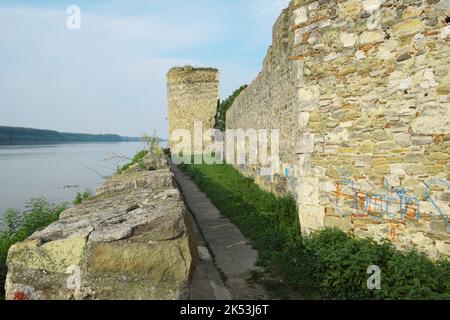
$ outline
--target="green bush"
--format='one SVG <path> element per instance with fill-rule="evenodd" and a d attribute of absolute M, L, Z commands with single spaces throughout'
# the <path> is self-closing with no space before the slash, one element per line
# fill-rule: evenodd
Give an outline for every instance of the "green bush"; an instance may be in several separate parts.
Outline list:
<path fill-rule="evenodd" d="M 78 192 L 74 201 L 73 202 L 74 206 L 75 205 L 81 204 L 83 201 L 87 200 L 92 197 L 92 192 L 90 189 L 86 189 L 86 190 L 82 192 Z"/>
<path fill-rule="evenodd" d="M 60 204 L 56 205 L 48 203 L 44 198 L 37 198 L 31 200 L 28 202 L 24 211 L 20 211 L 15 209 L 9 209 L 6 211 L 2 220 L 2 226 L 0 232 L 0 296 L 4 297 L 4 288 L 7 271 L 6 262 L 7 254 L 10 247 L 16 243 L 26 239 L 35 232 L 44 228 L 53 222 L 59 219 L 60 214 L 66 209 L 68 208 L 68 204 Z"/>
<path fill-rule="evenodd" d="M 120 167 L 120 165 L 116 170 L 116 174 L 121 174 L 123 173 L 131 167 L 132 165 L 139 164 L 143 167 L 144 166 L 143 161 L 144 157 L 148 154 L 149 151 L 147 150 L 143 150 L 138 152 L 137 152 L 130 163 L 126 164 L 125 165 Z"/>
<path fill-rule="evenodd" d="M 232 105 L 235 99 L 239 96 L 242 91 L 248 87 L 247 85 L 243 85 L 238 89 L 233 92 L 228 98 L 220 103 L 218 107 L 218 110 L 216 118 L 216 126 L 219 130 L 224 131 L 225 131 L 226 127 L 226 113 L 228 110 Z"/>
<path fill-rule="evenodd" d="M 326 229 L 304 238 L 300 246 L 290 243 L 285 246 L 279 258 L 283 261 L 281 269 L 287 280 L 296 286 L 304 289 L 311 293 L 319 293 L 319 297 L 330 299 L 450 299 L 450 263 L 443 261 L 434 263 L 425 256 L 415 251 L 403 252 L 397 251 L 389 242 L 377 243 L 370 239 L 358 239 L 337 229 Z M 372 265 L 380 267 L 382 275 L 381 284 L 381 290 L 375 290 L 371 291 L 367 289 L 367 268 Z M 307 275 L 305 277 L 294 275 Z"/>
<path fill-rule="evenodd" d="M 446 261 L 433 262 L 423 255 L 414 251 L 406 252 L 398 252 L 389 242 L 377 243 L 369 239 L 359 239 L 338 229 L 327 229 L 316 232 L 307 238 L 300 235 L 298 216 L 295 201 L 291 198 L 279 198 L 261 189 L 249 178 L 243 176 L 230 165 L 182 165 L 181 168 L 192 177 L 223 214 L 231 218 L 247 237 L 251 239 L 254 246 L 259 252 L 259 263 L 271 272 L 277 274 L 293 289 L 300 292 L 308 298 L 321 299 L 450 299 L 450 263 Z M 373 265 L 380 267 L 382 273 L 381 290 L 368 290 L 367 285 L 367 268 Z"/>

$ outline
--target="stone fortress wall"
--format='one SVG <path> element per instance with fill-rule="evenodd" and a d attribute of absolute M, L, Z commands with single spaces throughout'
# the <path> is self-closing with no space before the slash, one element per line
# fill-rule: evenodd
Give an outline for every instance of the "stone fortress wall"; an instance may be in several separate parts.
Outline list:
<path fill-rule="evenodd" d="M 214 128 L 219 98 L 219 73 L 217 69 L 209 68 L 194 68 L 189 66 L 172 68 L 168 73 L 167 77 L 169 128 L 169 136 L 176 138 L 173 134 L 175 130 L 187 130 L 190 132 L 192 141 L 194 138 L 194 121 L 201 121 L 204 129 L 205 130 Z M 176 141 L 171 141 L 172 148 Z M 192 144 L 192 151 L 194 151 L 194 144 Z"/>
<path fill-rule="evenodd" d="M 300 223 L 304 234 L 325 227 L 338 227 L 346 231 L 353 231 L 357 236 L 391 240 L 400 249 L 415 247 L 432 257 L 450 256 L 450 161 L 450 0 L 293 0 L 278 19 L 273 29 L 273 42 L 264 61 L 263 70 L 247 89 L 238 97 L 227 114 L 227 129 L 280 129 L 280 166 L 274 176 L 262 176 L 260 167 L 250 165 L 238 166 L 243 173 L 253 177 L 264 188 L 278 194 L 292 194 L 298 202 Z"/>

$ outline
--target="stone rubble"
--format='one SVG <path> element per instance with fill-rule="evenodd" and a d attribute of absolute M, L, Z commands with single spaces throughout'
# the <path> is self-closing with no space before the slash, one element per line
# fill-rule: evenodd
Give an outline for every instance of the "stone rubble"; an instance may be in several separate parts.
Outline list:
<path fill-rule="evenodd" d="M 98 188 L 97 195 L 79 205 L 64 211 L 59 220 L 41 231 L 35 233 L 25 241 L 14 245 L 9 251 L 7 264 L 8 270 L 6 289 L 6 299 L 40 299 L 61 300 L 70 299 L 127 300 L 182 299 L 188 297 L 187 286 L 193 272 L 197 259 L 197 251 L 192 229 L 192 224 L 179 191 L 174 185 L 172 174 L 168 168 L 156 171 L 132 171 L 111 178 Z"/>

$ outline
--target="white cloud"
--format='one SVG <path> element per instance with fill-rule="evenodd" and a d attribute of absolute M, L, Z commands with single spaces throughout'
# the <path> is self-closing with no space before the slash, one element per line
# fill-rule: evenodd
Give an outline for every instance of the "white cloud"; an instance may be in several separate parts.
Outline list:
<path fill-rule="evenodd" d="M 4 125 L 12 124 L 70 131 L 103 132 L 115 132 L 123 134 L 138 134 L 145 129 L 150 131 L 154 128 L 166 136 L 166 100 L 165 75 L 170 66 L 196 62 L 188 59 L 165 58 L 169 52 L 186 49 L 208 41 L 214 37 L 216 32 L 214 27 L 205 29 L 201 24 L 184 26 L 164 22 L 152 17 L 119 17 L 82 14 L 82 28 L 79 32 L 66 30 L 66 11 L 18 7 L 14 8 L 0 8 L 0 42 L 6 47 L 0 51 L 0 123 Z"/>
<path fill-rule="evenodd" d="M 272 25 L 289 0 L 260 0 L 224 1 L 196 0 L 191 2 L 161 1 L 116 0 L 92 3 L 96 11 L 89 11 L 87 5 L 81 5 L 82 19 L 81 31 L 69 31 L 66 27 L 67 14 L 63 5 L 59 10 L 40 7 L 0 7 L 0 125 L 17 125 L 69 131 L 108 132 L 130 135 L 140 134 L 144 130 L 151 131 L 155 128 L 163 135 L 167 135 L 166 107 L 166 85 L 165 76 L 168 69 L 175 65 L 190 64 L 217 67 L 221 70 L 221 96 L 225 98 L 240 85 L 251 82 L 259 71 L 271 40 Z M 139 12 L 126 15 L 120 13 L 133 8 Z"/>

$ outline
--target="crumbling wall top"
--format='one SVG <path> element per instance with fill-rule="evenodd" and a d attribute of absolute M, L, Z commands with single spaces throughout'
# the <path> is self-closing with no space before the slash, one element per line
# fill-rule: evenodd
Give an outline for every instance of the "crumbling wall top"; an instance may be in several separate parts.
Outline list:
<path fill-rule="evenodd" d="M 201 82 L 219 82 L 219 70 L 215 68 L 196 67 L 188 66 L 181 67 L 175 67 L 169 70 L 167 77 L 168 82 L 179 82 L 177 83 L 184 82 L 194 83 Z"/>

